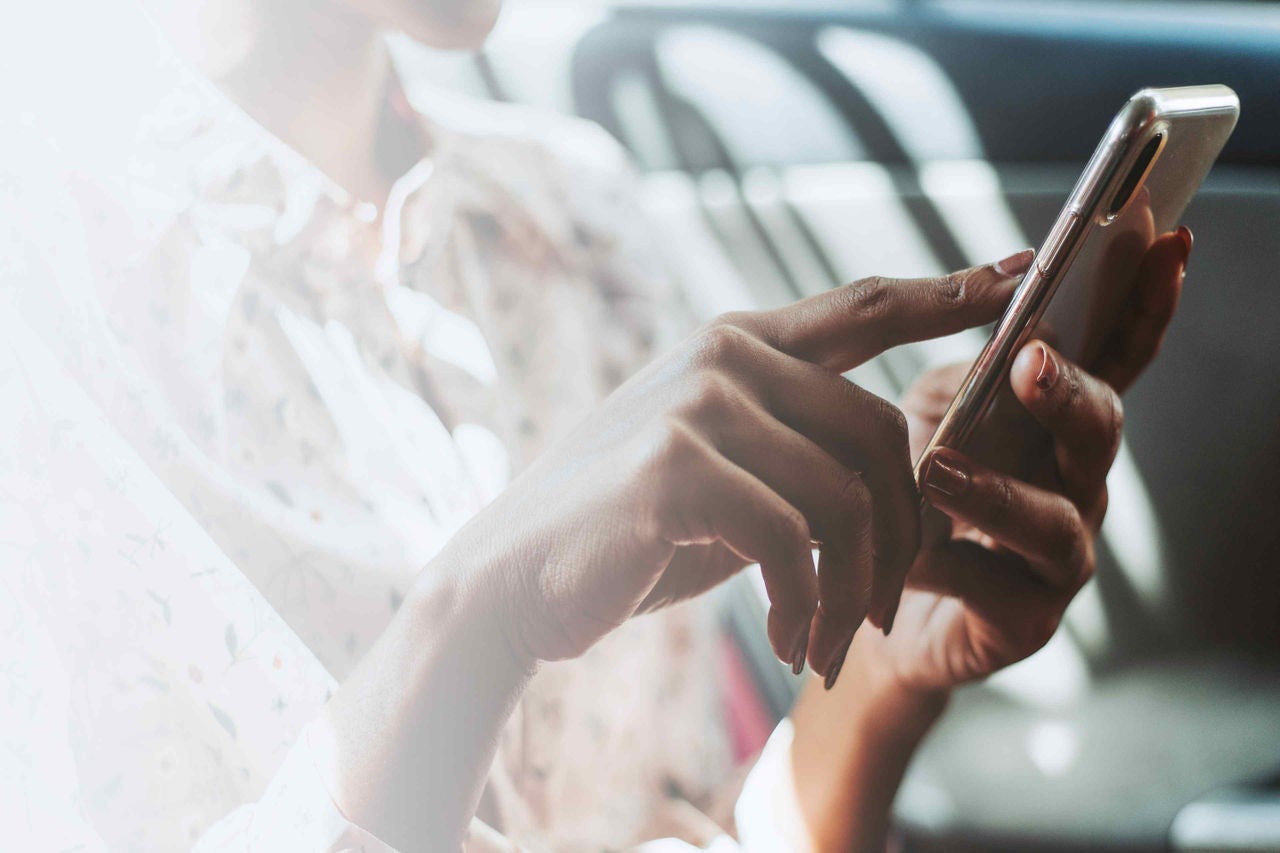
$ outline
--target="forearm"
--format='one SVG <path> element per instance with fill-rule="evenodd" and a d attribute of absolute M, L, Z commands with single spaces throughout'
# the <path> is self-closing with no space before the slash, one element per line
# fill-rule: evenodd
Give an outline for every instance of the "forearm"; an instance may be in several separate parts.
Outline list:
<path fill-rule="evenodd" d="M 791 758 L 799 807 L 817 850 L 872 851 L 883 853 L 894 797 L 915 749 L 947 705 L 948 692 L 910 692 L 885 675 L 878 645 L 884 637 L 865 626 L 854 639 L 837 689 L 827 692 L 817 678 L 810 681 L 792 713 L 795 729 Z"/>
<path fill-rule="evenodd" d="M 533 671 L 533 663 L 520 660 L 510 650 L 499 627 L 492 592 L 481 582 L 466 579 L 443 558 L 427 569 L 385 632 L 328 704 L 323 726 L 333 738 L 333 766 L 322 769 L 338 806 L 347 818 L 403 851 L 458 849 L 473 815 L 503 727 Z"/>

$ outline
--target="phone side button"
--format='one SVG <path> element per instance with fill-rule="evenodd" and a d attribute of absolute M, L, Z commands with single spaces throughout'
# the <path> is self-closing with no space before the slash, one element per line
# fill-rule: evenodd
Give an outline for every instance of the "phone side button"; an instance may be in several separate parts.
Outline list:
<path fill-rule="evenodd" d="M 1081 215 L 1079 209 L 1073 209 L 1067 212 L 1066 218 L 1061 220 L 1051 233 L 1046 241 L 1045 247 L 1035 261 L 1041 275 L 1048 278 L 1056 274 L 1062 262 L 1073 239 L 1080 221 Z"/>

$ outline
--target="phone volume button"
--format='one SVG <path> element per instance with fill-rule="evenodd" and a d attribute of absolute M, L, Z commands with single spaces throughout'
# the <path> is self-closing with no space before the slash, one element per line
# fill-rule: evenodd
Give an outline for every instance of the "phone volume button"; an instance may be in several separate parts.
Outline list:
<path fill-rule="evenodd" d="M 1072 242 L 1081 218 L 1081 211 L 1077 208 L 1072 208 L 1067 213 L 1066 217 L 1060 220 L 1047 239 L 1044 248 L 1036 260 L 1036 266 L 1043 277 L 1050 277 L 1057 273 L 1069 247 Z"/>

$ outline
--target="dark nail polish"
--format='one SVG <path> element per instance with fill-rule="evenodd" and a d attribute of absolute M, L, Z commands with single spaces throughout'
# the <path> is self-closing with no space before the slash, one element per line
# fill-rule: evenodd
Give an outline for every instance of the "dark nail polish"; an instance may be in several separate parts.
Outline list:
<path fill-rule="evenodd" d="M 1180 225 L 1176 232 L 1183 243 L 1185 248 L 1184 257 L 1189 257 L 1193 247 L 1194 242 L 1194 238 L 1190 229 L 1184 225 Z"/>
<path fill-rule="evenodd" d="M 791 668 L 794 675 L 799 675 L 803 670 L 807 654 L 808 636 L 807 627 L 805 632 L 800 638 L 793 651 L 791 661 Z"/>
<path fill-rule="evenodd" d="M 1194 241 L 1192 233 L 1188 227 L 1181 225 L 1176 232 L 1182 243 L 1183 247 L 1183 257 L 1181 266 L 1179 272 L 1179 284 L 1185 280 L 1187 266 Z"/>
<path fill-rule="evenodd" d="M 962 496 L 969 486 L 970 482 L 969 474 L 962 468 L 958 462 L 945 460 L 936 452 L 931 458 L 925 472 L 925 486 L 953 499 Z"/>
<path fill-rule="evenodd" d="M 893 602 L 884 619 L 884 628 L 883 633 L 887 638 L 891 633 L 900 603 L 900 597 Z"/>
<path fill-rule="evenodd" d="M 856 627 L 854 631 L 843 644 L 839 653 L 835 656 L 834 661 L 826 676 L 824 683 L 824 687 L 827 691 L 833 688 L 842 669 L 852 643 L 853 639 L 857 631 Z"/>
<path fill-rule="evenodd" d="M 995 263 L 993 267 L 997 273 L 1007 277 L 1022 275 L 1029 269 L 1034 258 L 1034 249 L 1027 248 L 1011 255 Z"/>
<path fill-rule="evenodd" d="M 824 683 L 824 688 L 829 691 L 833 688 L 844 663 L 844 659 L 842 658 L 836 662 L 826 676 Z"/>
<path fill-rule="evenodd" d="M 1057 382 L 1060 372 L 1057 360 L 1047 346 L 1041 344 L 1039 347 L 1041 359 L 1041 365 L 1035 381 L 1036 385 L 1042 390 L 1049 390 Z"/>

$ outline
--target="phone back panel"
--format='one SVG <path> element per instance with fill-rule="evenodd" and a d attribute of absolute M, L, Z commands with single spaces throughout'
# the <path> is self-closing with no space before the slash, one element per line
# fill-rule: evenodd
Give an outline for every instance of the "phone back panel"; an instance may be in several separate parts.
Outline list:
<path fill-rule="evenodd" d="M 1056 346 L 1067 357 L 1087 368 L 1093 368 L 1131 294 L 1129 287 L 1135 280 L 1140 263 L 1157 237 L 1176 228 L 1184 212 L 1234 128 L 1238 111 L 1229 89 L 1207 100 L 1197 92 L 1225 87 L 1194 87 L 1190 98 L 1181 90 L 1156 90 L 1136 96 L 1116 120 L 1129 128 L 1113 157 L 1122 175 L 1136 154 L 1157 135 L 1163 136 L 1148 173 L 1123 210 L 1112 220 L 1107 214 L 1115 191 L 1099 193 L 1091 218 L 1082 224 L 1079 249 L 1052 290 L 1042 321 L 1058 337 Z M 1073 197 L 1066 206 L 1089 204 L 1089 200 Z"/>
<path fill-rule="evenodd" d="M 1047 437 L 1013 396 L 1007 377 L 1014 355 L 1034 336 L 1048 341 L 1069 359 L 1092 370 L 1112 345 L 1120 322 L 1130 308 L 1140 264 L 1157 238 L 1175 228 L 1233 129 L 1240 109 L 1235 94 L 1224 85 L 1141 90 L 1117 114 L 1041 247 L 1008 308 L 961 387 L 921 459 L 936 445 L 959 449 L 997 470 L 1039 481 L 1051 460 Z M 1122 206 L 1114 205 L 1126 182 L 1142 171 L 1147 151 L 1150 162 Z"/>

